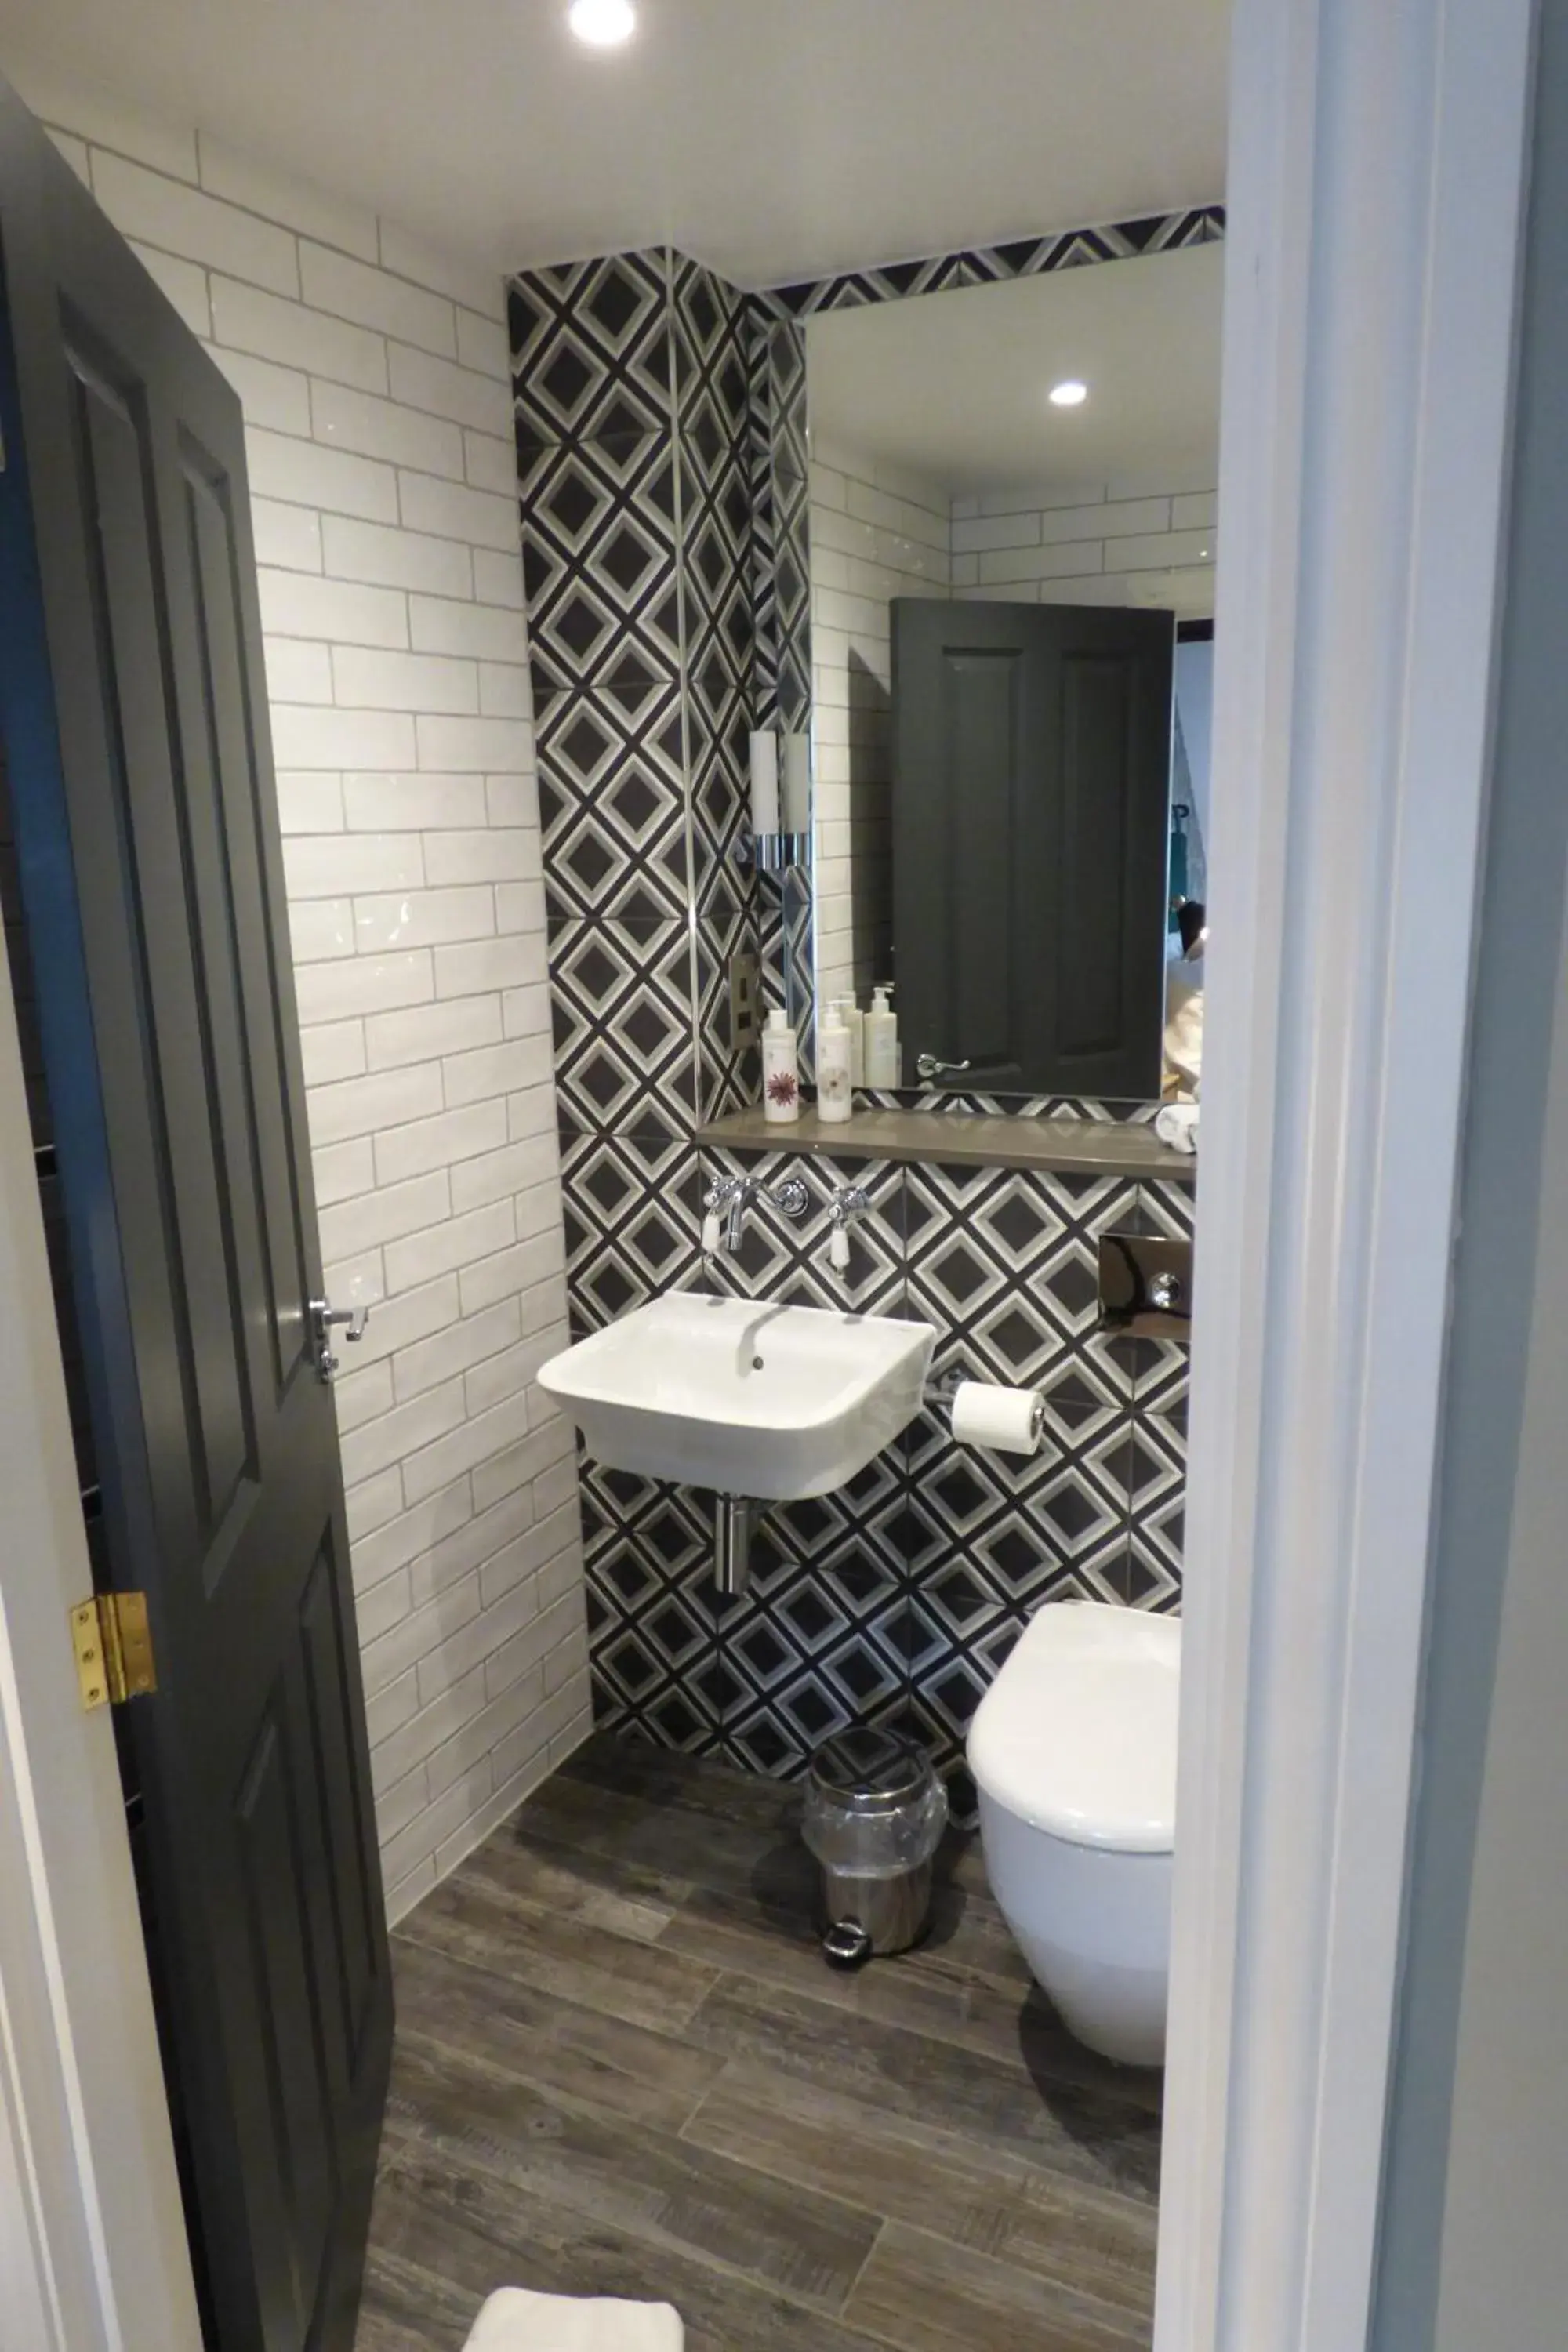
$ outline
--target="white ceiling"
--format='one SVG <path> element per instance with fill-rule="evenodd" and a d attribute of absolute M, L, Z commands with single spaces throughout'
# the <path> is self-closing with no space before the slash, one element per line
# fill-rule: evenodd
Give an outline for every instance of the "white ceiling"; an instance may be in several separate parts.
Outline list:
<path fill-rule="evenodd" d="M 564 30 L 565 0 L 0 0 L 0 68 L 17 51 L 369 205 L 455 253 L 502 268 L 669 240 L 746 286 L 1215 200 L 1223 194 L 1228 0 L 640 0 L 640 32 L 624 51 L 586 52 Z"/>
<path fill-rule="evenodd" d="M 1173 480 L 1201 472 L 1211 485 L 1217 468 L 1223 246 L 1215 244 L 1020 280 L 826 314 L 807 324 L 808 387 L 813 439 L 894 465 L 954 497 L 1036 484 L 1068 490 L 1137 474 Z M 1077 409 L 1055 409 L 1046 397 L 1051 385 L 1068 377 L 1087 383 L 1090 397 Z"/>

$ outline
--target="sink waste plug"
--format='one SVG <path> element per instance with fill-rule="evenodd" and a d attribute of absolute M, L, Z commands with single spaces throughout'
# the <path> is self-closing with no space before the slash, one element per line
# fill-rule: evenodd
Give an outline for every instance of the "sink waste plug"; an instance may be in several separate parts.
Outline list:
<path fill-rule="evenodd" d="M 819 1905 L 825 1957 L 832 1966 L 856 1968 L 871 1957 L 908 1950 L 928 1928 L 934 1854 L 948 1820 L 947 1792 L 931 1759 L 917 1743 L 897 1733 L 862 1728 L 841 1735 L 819 1748 L 812 1757 L 806 1778 L 803 1826 L 804 1841 L 820 1866 Z"/>

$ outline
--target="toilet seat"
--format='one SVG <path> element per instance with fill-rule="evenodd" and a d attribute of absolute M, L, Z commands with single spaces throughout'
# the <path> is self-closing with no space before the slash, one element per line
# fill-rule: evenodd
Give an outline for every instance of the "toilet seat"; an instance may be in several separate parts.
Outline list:
<path fill-rule="evenodd" d="M 1071 1844 L 1126 1854 L 1168 1854 L 1173 1850 L 1181 1627 L 1179 1619 L 1105 1604 L 1076 1601 L 1047 1604 L 1032 1619 L 978 1708 L 968 1738 L 968 1762 L 982 1792 L 1020 1820 Z"/>

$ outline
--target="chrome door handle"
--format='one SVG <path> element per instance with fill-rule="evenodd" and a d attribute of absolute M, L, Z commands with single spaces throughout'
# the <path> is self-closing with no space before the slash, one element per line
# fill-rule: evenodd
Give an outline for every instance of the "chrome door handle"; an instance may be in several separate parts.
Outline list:
<path fill-rule="evenodd" d="M 352 1345 L 363 1340 L 373 1309 L 368 1306 L 344 1310 L 335 1309 L 329 1299 L 324 1297 L 309 1302 L 317 1374 L 323 1384 L 331 1385 L 341 1362 L 331 1347 L 331 1333 L 334 1327 L 343 1327 L 344 1338 Z"/>
<path fill-rule="evenodd" d="M 972 1066 L 972 1060 L 968 1058 L 954 1062 L 944 1061 L 929 1053 L 921 1053 L 917 1059 L 917 1076 L 926 1082 L 950 1076 L 967 1072 Z"/>

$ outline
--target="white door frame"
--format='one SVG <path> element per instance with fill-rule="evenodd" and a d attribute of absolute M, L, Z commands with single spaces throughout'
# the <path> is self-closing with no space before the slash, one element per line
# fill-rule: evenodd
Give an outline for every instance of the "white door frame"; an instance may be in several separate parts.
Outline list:
<path fill-rule="evenodd" d="M 1208 974 L 1173 1983 L 1156 2352 L 1352 2352 L 1369 2326 L 1410 1817 L 1504 532 L 1534 13 L 1531 0 L 1238 0 L 1235 31 Z"/>
<path fill-rule="evenodd" d="M 67 1613 L 91 1588 L 9 973 L 0 951 L 0 2352 L 199 2352 L 201 2345 L 110 1717 L 83 1714 L 77 1693 Z"/>
<path fill-rule="evenodd" d="M 1237 0 L 1233 75 L 1210 965 L 1170 2065 L 1157 2352 L 1352 2352 L 1366 2336 L 1395 1994 L 1497 622 L 1533 0 Z M 88 1579 L 7 981 L 0 969 L 0 2352 L 196 2352 L 196 2328 L 109 1724 L 76 1709 L 64 1616 Z"/>

